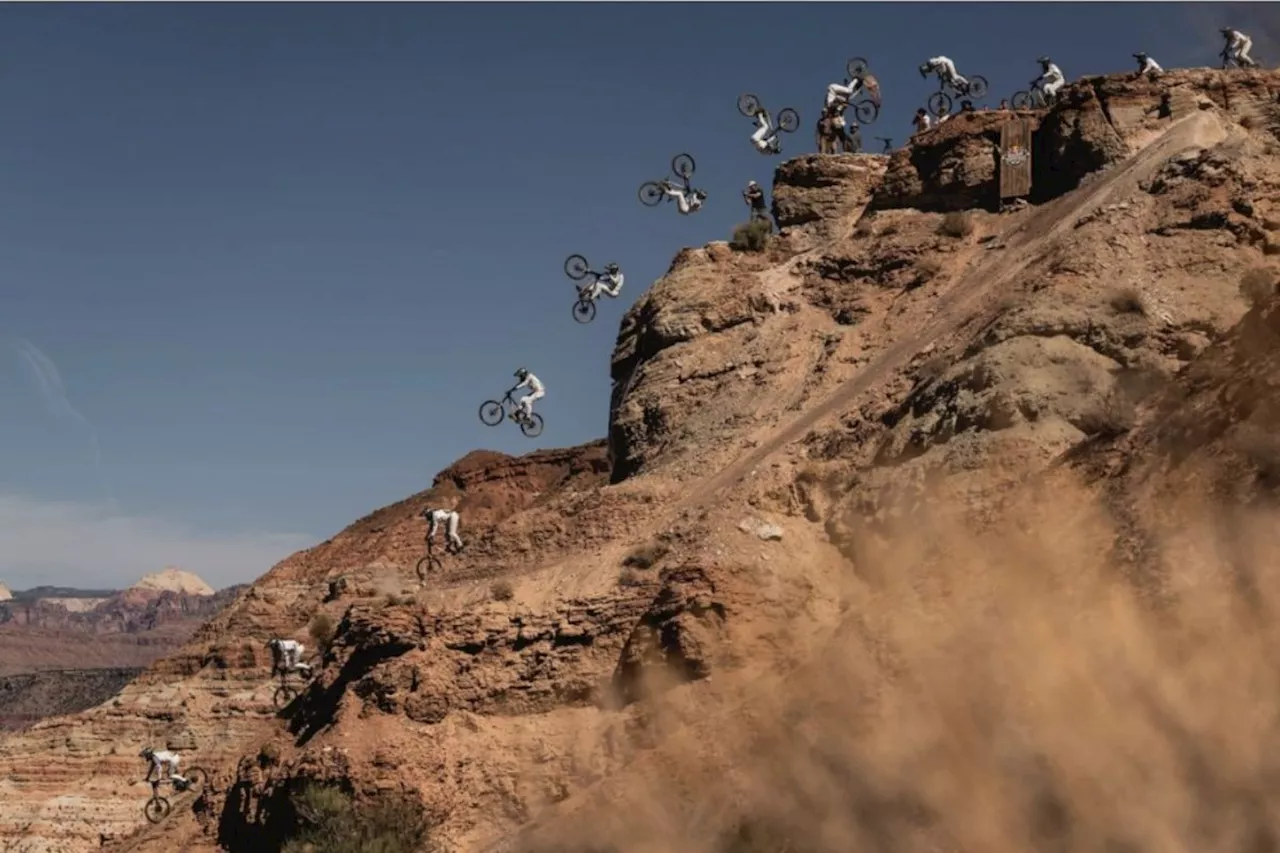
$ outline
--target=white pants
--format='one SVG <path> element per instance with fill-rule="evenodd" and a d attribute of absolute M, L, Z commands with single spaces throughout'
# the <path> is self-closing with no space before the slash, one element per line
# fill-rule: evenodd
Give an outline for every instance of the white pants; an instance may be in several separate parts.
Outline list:
<path fill-rule="evenodd" d="M 757 118 L 758 129 L 754 133 L 751 138 L 752 143 L 759 151 L 763 152 L 770 149 L 772 140 L 771 133 L 772 128 L 767 115 L 762 112 Z"/>
<path fill-rule="evenodd" d="M 851 100 L 862 87 L 860 81 L 855 81 L 848 86 L 834 83 L 828 86 L 825 105 L 830 108 L 837 100 L 847 103 Z"/>
<path fill-rule="evenodd" d="M 446 520 L 446 538 L 456 549 L 460 549 L 464 546 L 458 534 L 459 514 L 455 511 L 448 513 Z M 434 541 L 435 536 L 437 529 L 434 517 L 429 525 L 428 538 Z"/>
<path fill-rule="evenodd" d="M 680 214 L 689 214 L 691 207 L 689 200 L 685 195 L 681 188 L 668 185 L 664 190 L 665 194 L 676 199 Z"/>
<path fill-rule="evenodd" d="M 1241 65 L 1252 65 L 1253 61 L 1249 55 L 1249 51 L 1252 45 L 1252 40 L 1246 37 L 1240 44 L 1231 50 L 1229 54 L 1231 58 Z"/>
<path fill-rule="evenodd" d="M 584 291 L 583 299 L 589 301 L 593 301 L 599 297 L 602 293 L 606 294 L 612 298 L 618 297 L 621 285 L 611 288 L 602 281 L 598 279 Z"/>
<path fill-rule="evenodd" d="M 968 85 L 967 79 L 959 75 L 953 62 L 948 60 L 937 67 L 936 72 L 943 83 L 950 86 L 957 91 L 961 90 Z"/>
<path fill-rule="evenodd" d="M 545 396 L 545 391 L 537 391 L 524 396 L 518 403 L 517 408 L 526 417 L 532 414 L 532 406 L 535 401 Z"/>
<path fill-rule="evenodd" d="M 1139 72 L 1139 74 L 1155 74 L 1162 73 L 1163 69 L 1160 65 L 1150 58 L 1148 57 Z"/>
<path fill-rule="evenodd" d="M 155 762 L 157 773 L 157 779 L 162 780 L 164 779 L 175 780 L 185 784 L 186 779 L 178 773 L 179 758 L 175 756 L 172 759 L 159 761 Z"/>
<path fill-rule="evenodd" d="M 1047 83 L 1041 84 L 1040 89 L 1047 99 L 1054 97 L 1057 93 L 1065 84 L 1065 78 Z"/>

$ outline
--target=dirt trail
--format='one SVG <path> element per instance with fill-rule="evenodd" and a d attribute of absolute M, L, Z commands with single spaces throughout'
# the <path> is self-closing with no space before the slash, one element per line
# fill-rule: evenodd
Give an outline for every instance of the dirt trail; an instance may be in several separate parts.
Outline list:
<path fill-rule="evenodd" d="M 1158 138 L 1113 171 L 1039 209 L 1010 232 L 996 257 L 972 270 L 939 301 L 938 317 L 917 335 L 896 342 L 822 404 L 797 418 L 677 503 L 675 510 L 699 508 L 718 500 L 723 491 L 736 485 L 768 456 L 799 439 L 825 418 L 850 408 L 853 401 L 909 362 L 924 347 L 955 331 L 976 314 L 983 297 L 991 297 L 1007 282 L 1025 270 L 1054 237 L 1073 227 L 1090 206 L 1102 204 L 1118 189 L 1132 186 L 1181 149 L 1210 146 L 1226 139 L 1229 132 L 1215 112 L 1201 111 L 1176 121 Z"/>

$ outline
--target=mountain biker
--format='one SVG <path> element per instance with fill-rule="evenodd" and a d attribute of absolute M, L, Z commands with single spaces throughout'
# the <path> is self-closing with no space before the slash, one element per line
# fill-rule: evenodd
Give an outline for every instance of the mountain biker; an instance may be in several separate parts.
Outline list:
<path fill-rule="evenodd" d="M 532 414 L 532 404 L 546 395 L 543 383 L 533 374 L 522 366 L 514 374 L 521 381 L 507 393 L 510 394 L 522 388 L 529 388 L 531 393 L 521 398 L 517 405 L 517 410 L 525 420 Z"/>
<path fill-rule="evenodd" d="M 781 150 L 776 131 L 773 129 L 767 112 L 762 108 L 757 110 L 756 115 L 757 129 L 751 137 L 752 143 L 760 153 L 777 153 Z"/>
<path fill-rule="evenodd" d="M 274 638 L 267 643 L 273 654 L 273 675 L 277 672 L 285 674 L 295 671 L 299 671 L 305 675 L 310 675 L 310 665 L 301 662 L 304 646 L 300 643 L 291 639 L 283 640 Z"/>
<path fill-rule="evenodd" d="M 1139 66 L 1137 76 L 1149 74 L 1161 74 L 1163 70 L 1161 66 L 1144 52 L 1132 54 Z"/>
<path fill-rule="evenodd" d="M 1042 75 L 1032 82 L 1033 87 L 1038 88 L 1047 101 L 1053 98 L 1065 84 L 1065 78 L 1058 66 L 1047 56 L 1042 56 L 1037 61 L 1041 65 Z"/>
<path fill-rule="evenodd" d="M 691 189 L 686 178 L 685 184 L 683 188 L 668 181 L 664 182 L 663 194 L 676 199 L 680 214 L 687 215 L 700 209 L 706 197 L 705 191 L 698 189 Z"/>
<path fill-rule="evenodd" d="M 595 301 L 602 292 L 613 298 L 617 297 L 624 282 L 624 276 L 620 271 L 618 263 L 611 262 L 606 265 L 604 274 L 591 269 L 590 274 L 594 274 L 595 279 L 592 284 L 580 287 L 581 298 L 588 301 Z"/>
<path fill-rule="evenodd" d="M 182 786 L 187 785 L 187 779 L 177 773 L 177 769 L 180 762 L 180 756 L 168 750 L 155 751 L 152 747 L 148 746 L 139 753 L 139 757 L 148 762 L 148 770 L 144 782 L 159 782 L 166 778 L 170 781 Z M 154 772 L 156 779 L 151 779 Z"/>
<path fill-rule="evenodd" d="M 1219 30 L 1227 42 L 1223 52 L 1240 67 L 1254 67 L 1257 63 L 1248 55 L 1252 45 L 1252 39 L 1240 31 L 1228 27 L 1224 27 Z"/>
<path fill-rule="evenodd" d="M 463 543 L 458 534 L 459 515 L 455 510 L 439 508 L 426 508 L 421 514 L 429 523 L 426 539 L 433 544 L 439 524 L 444 524 L 446 529 L 447 549 L 455 553 L 459 552 L 464 548 Z"/>
<path fill-rule="evenodd" d="M 921 77 L 926 78 L 930 72 L 935 73 L 941 83 L 950 87 L 954 90 L 960 92 L 967 89 L 968 83 L 966 78 L 958 74 L 954 62 L 946 56 L 939 56 L 930 59 L 918 67 Z"/>
<path fill-rule="evenodd" d="M 768 218 L 764 194 L 762 189 L 758 185 L 756 181 L 751 180 L 743 192 L 744 202 L 750 206 L 752 219 L 760 218 L 764 220 Z"/>

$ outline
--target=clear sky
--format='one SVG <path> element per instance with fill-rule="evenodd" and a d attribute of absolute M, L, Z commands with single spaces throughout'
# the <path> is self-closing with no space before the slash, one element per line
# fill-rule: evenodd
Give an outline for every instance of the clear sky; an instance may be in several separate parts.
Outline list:
<path fill-rule="evenodd" d="M 0 580 L 12 586 L 125 584 L 170 562 L 198 572 L 216 585 L 252 579 L 293 550 L 325 538 L 370 510 L 427 487 L 437 471 L 475 447 L 518 453 L 600 437 L 607 427 L 609 357 L 621 314 L 684 247 L 724 238 L 746 216 L 739 192 L 749 178 L 768 186 L 779 158 L 761 157 L 748 143 L 753 124 L 735 110 L 737 94 L 753 90 L 770 109 L 798 108 L 802 127 L 783 142 L 784 157 L 813 151 L 812 126 L 827 83 L 842 79 L 847 57 L 865 55 L 882 84 L 885 111 L 863 137 L 907 138 L 911 113 L 937 85 L 920 79 L 914 66 L 939 52 L 990 81 L 992 105 L 1036 76 L 1035 57 L 1049 52 L 1069 77 L 1126 70 L 1142 48 L 1167 67 L 1213 64 L 1222 23 L 1255 27 L 1255 55 L 1276 61 L 1254 8 L 1160 4 L 790 4 L 5 4 L 0 10 Z M 544 379 L 546 431 L 538 441 L 478 422 L 477 406 L 509 387 L 520 364 Z M 628 279 L 620 300 L 603 299 L 594 324 L 576 325 L 562 259 L 572 252 L 620 263 Z M 692 153 L 710 200 L 696 217 L 639 205 L 637 186 L 663 176 L 676 152 Z"/>

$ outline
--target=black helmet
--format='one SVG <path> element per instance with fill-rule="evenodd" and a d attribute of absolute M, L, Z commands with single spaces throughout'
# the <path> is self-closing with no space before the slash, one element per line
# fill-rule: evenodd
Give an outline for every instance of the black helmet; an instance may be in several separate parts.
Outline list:
<path fill-rule="evenodd" d="M 1133 57 L 1140 60 L 1148 58 L 1146 53 L 1142 52 L 1133 54 Z"/>
<path fill-rule="evenodd" d="M 1047 56 L 1043 56 L 1037 59 L 1040 64 L 1045 65 L 1051 64 L 1051 59 Z"/>
<path fill-rule="evenodd" d="M 146 746 L 139 754 L 139 757 L 144 758 L 151 758 L 154 754 L 153 750 L 150 746 Z"/>
<path fill-rule="evenodd" d="M 527 377 L 529 372 L 526 368 L 522 367 L 516 370 L 514 375 L 518 378 L 522 380 Z"/>
<path fill-rule="evenodd" d="M 1228 27 L 1222 27 L 1219 32 L 1224 35 L 1228 35 L 1232 32 L 1232 28 Z"/>
<path fill-rule="evenodd" d="M 693 195 L 699 198 L 704 199 L 707 197 L 707 193 L 701 189 L 697 189 L 693 191 Z"/>
<path fill-rule="evenodd" d="M 929 67 L 928 63 L 922 63 L 918 68 L 919 73 L 923 77 L 927 76 Z"/>
<path fill-rule="evenodd" d="M 619 270 L 619 266 L 616 262 L 611 262 L 606 265 L 606 271 L 609 273 L 617 273 Z"/>

